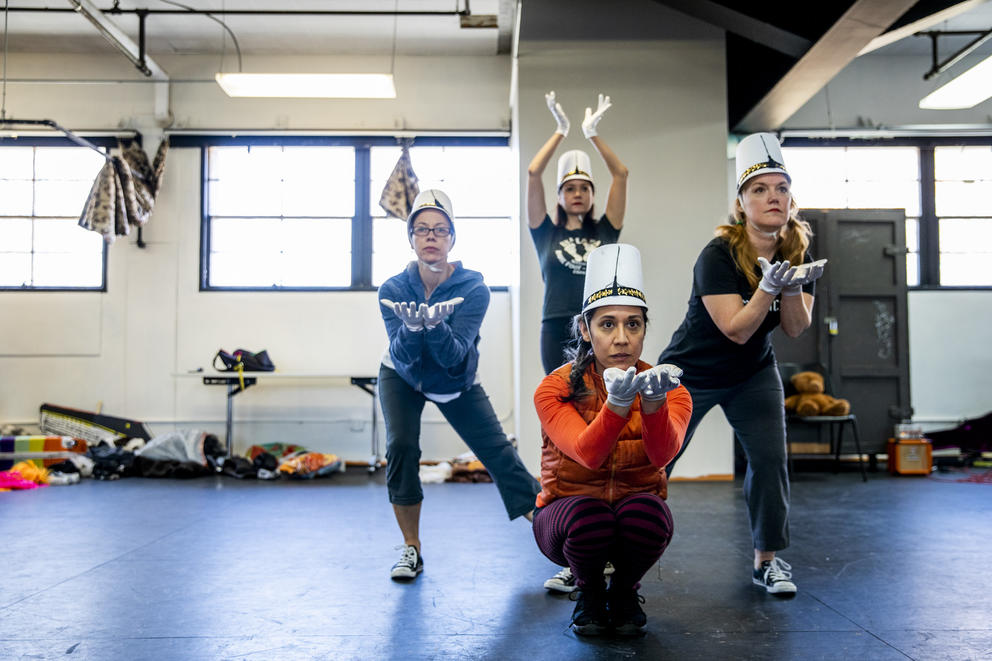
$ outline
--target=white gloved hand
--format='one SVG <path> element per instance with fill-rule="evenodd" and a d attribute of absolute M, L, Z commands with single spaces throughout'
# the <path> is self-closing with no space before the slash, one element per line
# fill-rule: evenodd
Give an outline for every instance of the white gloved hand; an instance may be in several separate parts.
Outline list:
<path fill-rule="evenodd" d="M 588 139 L 598 135 L 596 127 L 604 114 L 611 106 L 611 102 L 610 97 L 599 93 L 598 98 L 598 105 L 597 109 L 594 113 L 591 108 L 587 107 L 585 111 L 585 117 L 582 123 L 582 128 L 584 136 Z"/>
<path fill-rule="evenodd" d="M 793 296 L 801 294 L 803 286 L 817 280 L 822 276 L 827 259 L 822 259 L 806 264 L 799 265 L 796 269 L 794 276 L 787 286 L 783 287 L 782 296 Z"/>
<path fill-rule="evenodd" d="M 665 401 L 668 392 L 674 389 L 680 385 L 679 377 L 683 374 L 683 370 L 674 365 L 668 364 L 660 364 L 638 374 L 639 389 L 643 401 Z"/>
<path fill-rule="evenodd" d="M 790 284 L 794 276 L 796 269 L 795 267 L 790 268 L 788 260 L 780 262 L 770 263 L 763 257 L 759 257 L 758 261 L 762 271 L 763 276 L 759 284 L 759 288 L 773 296 L 779 295 L 784 287 Z"/>
<path fill-rule="evenodd" d="M 429 330 L 437 326 L 452 313 L 457 305 L 464 301 L 464 297 L 456 297 L 449 300 L 437 303 L 426 308 L 426 310 L 423 315 L 423 319 L 424 327 Z"/>
<path fill-rule="evenodd" d="M 424 326 L 423 318 L 419 310 L 416 302 L 394 302 L 388 299 L 380 299 L 380 303 L 393 311 L 395 315 L 399 318 L 410 331 L 417 332 L 422 331 Z"/>
<path fill-rule="evenodd" d="M 632 405 L 639 390 L 639 384 L 636 372 L 636 367 L 632 366 L 625 370 L 613 367 L 607 368 L 603 373 L 604 383 L 608 394 L 607 402 L 623 409 Z"/>
<path fill-rule="evenodd" d="M 556 101 L 556 95 L 554 91 L 551 91 L 545 95 L 547 105 L 549 109 L 556 121 L 558 126 L 556 132 L 566 137 L 570 128 L 570 123 L 562 108 L 561 104 Z"/>

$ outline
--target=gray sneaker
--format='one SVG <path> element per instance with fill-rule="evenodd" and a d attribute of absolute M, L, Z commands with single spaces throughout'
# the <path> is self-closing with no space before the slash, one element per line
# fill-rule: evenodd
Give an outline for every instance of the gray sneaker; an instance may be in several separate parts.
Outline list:
<path fill-rule="evenodd" d="M 407 580 L 416 578 L 418 574 L 422 572 L 424 568 L 423 558 L 414 546 L 410 545 L 404 545 L 400 560 L 391 568 L 391 578 L 395 580 Z"/>

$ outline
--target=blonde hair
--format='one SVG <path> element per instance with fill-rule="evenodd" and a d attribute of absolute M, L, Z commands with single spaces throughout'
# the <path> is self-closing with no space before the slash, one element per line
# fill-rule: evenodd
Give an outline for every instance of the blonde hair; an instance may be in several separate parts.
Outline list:
<path fill-rule="evenodd" d="M 752 290 L 757 288 L 761 277 L 754 267 L 757 263 L 757 253 L 747 234 L 746 225 L 746 215 L 737 196 L 731 206 L 728 224 L 719 225 L 715 231 L 715 235 L 727 241 L 736 266 L 746 277 Z M 810 243 L 810 238 L 813 234 L 809 223 L 800 218 L 798 206 L 790 192 L 790 204 L 789 219 L 786 226 L 779 233 L 776 243 L 776 252 L 780 254 L 794 266 L 802 263 Z"/>

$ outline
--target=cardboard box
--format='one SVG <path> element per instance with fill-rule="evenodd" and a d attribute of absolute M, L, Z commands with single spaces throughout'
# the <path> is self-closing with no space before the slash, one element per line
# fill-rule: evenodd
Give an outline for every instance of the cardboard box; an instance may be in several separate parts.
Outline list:
<path fill-rule="evenodd" d="M 930 441 L 926 439 L 907 439 L 903 438 L 897 439 L 890 438 L 887 443 L 888 465 L 889 472 L 893 474 L 912 475 L 929 475 L 932 468 L 932 449 Z"/>

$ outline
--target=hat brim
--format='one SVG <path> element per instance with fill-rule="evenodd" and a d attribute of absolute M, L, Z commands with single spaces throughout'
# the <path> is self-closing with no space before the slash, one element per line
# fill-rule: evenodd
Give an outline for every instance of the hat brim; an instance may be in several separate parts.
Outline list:
<path fill-rule="evenodd" d="M 558 189 L 560 190 L 563 185 L 569 181 L 576 180 L 581 180 L 588 181 L 589 183 L 594 185 L 592 178 L 584 174 L 573 174 L 565 177 L 559 184 Z"/>
<path fill-rule="evenodd" d="M 584 314 L 597 308 L 616 305 L 638 307 L 642 308 L 646 310 L 648 306 L 644 300 L 630 296 L 607 296 L 591 303 L 582 309 L 582 313 Z"/>
<path fill-rule="evenodd" d="M 784 175 L 791 184 L 791 175 L 782 168 L 772 167 L 768 168 L 762 168 L 752 172 L 748 173 L 738 185 L 738 193 L 742 189 L 747 182 L 756 177 L 766 174 L 776 173 Z"/>

